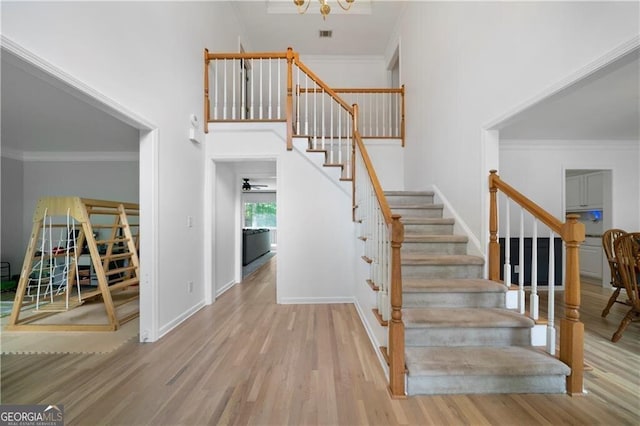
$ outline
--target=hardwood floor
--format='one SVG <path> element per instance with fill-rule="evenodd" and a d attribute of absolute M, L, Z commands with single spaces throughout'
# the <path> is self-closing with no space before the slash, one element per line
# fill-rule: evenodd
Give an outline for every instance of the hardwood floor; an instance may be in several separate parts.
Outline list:
<path fill-rule="evenodd" d="M 3 355 L 1 369 L 1 402 L 7 404 L 64 404 L 66 424 L 93 425 L 179 425 L 230 424 L 275 425 L 444 424 L 517 424 L 636 425 L 640 423 L 639 334 L 638 323 L 632 323 L 621 340 L 614 345 L 609 339 L 626 309 L 617 303 L 606 320 L 599 316 L 609 294 L 594 286 L 584 286 L 582 315 L 587 329 L 585 348 L 587 363 L 594 368 L 586 374 L 587 395 L 575 397 L 560 395 L 476 395 L 413 397 L 405 400 L 390 400 L 384 375 L 354 307 L 348 304 L 320 305 L 275 305 L 275 262 L 273 258 L 268 264 L 220 297 L 215 304 L 203 309 L 159 342 L 152 344 L 128 343 L 114 352 L 104 355 Z"/>

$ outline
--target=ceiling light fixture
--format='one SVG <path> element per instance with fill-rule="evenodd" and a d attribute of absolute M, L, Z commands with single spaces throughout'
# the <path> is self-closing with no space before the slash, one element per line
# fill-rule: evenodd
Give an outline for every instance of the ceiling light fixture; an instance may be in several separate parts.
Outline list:
<path fill-rule="evenodd" d="M 298 9 L 298 13 L 302 14 L 306 13 L 310 5 L 312 0 L 292 0 Z M 328 14 L 329 15 L 331 8 L 328 3 L 328 0 L 318 0 L 320 4 L 320 12 L 325 20 Z M 337 2 L 343 10 L 348 11 L 351 7 L 356 0 L 345 0 L 346 7 L 341 0 L 337 0 Z"/>

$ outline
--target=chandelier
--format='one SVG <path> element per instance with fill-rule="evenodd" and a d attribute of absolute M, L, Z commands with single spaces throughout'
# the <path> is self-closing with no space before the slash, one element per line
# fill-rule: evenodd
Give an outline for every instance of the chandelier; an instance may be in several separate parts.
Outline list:
<path fill-rule="evenodd" d="M 306 13 L 312 0 L 292 0 L 298 9 L 298 13 L 302 14 Z M 330 14 L 331 8 L 328 3 L 328 0 L 318 0 L 320 4 L 320 12 L 325 20 L 326 16 Z M 348 11 L 353 4 L 355 0 L 345 0 L 346 7 L 341 0 L 337 0 L 337 2 L 343 10 Z"/>

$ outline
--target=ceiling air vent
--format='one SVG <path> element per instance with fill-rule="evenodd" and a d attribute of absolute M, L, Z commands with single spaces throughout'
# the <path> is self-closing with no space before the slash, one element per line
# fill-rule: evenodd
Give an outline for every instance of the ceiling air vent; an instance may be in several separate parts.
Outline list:
<path fill-rule="evenodd" d="M 319 30 L 319 38 L 332 38 L 332 30 Z"/>

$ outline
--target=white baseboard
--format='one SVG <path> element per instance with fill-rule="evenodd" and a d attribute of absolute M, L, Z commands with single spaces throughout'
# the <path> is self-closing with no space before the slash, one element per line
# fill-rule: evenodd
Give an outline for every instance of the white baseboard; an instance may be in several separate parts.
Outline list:
<path fill-rule="evenodd" d="M 485 258 L 485 251 L 481 249 L 481 244 L 478 238 L 471 230 L 464 220 L 461 218 L 448 200 L 434 183 L 433 188 L 435 195 L 444 206 L 446 213 L 450 214 L 453 219 L 455 219 L 454 229 L 459 228 L 461 232 L 469 238 L 469 242 L 471 246 L 469 252 L 469 253 Z"/>
<path fill-rule="evenodd" d="M 385 374 L 388 380 L 389 376 L 389 369 L 387 364 L 380 350 L 380 346 L 382 346 L 375 336 L 372 329 L 370 324 L 367 320 L 363 310 L 357 300 L 355 300 L 354 303 L 357 312 L 366 331 L 375 353 Z"/>
<path fill-rule="evenodd" d="M 226 284 L 220 288 L 221 289 L 216 290 L 216 295 L 215 293 L 216 298 L 220 297 L 221 295 L 231 288 L 236 284 L 237 284 L 235 280 L 232 280 Z"/>
<path fill-rule="evenodd" d="M 173 320 L 158 329 L 158 338 L 155 340 L 159 340 L 167 334 L 172 330 L 185 321 L 194 314 L 205 306 L 204 300 L 202 300 L 188 310 L 184 312 Z"/>

